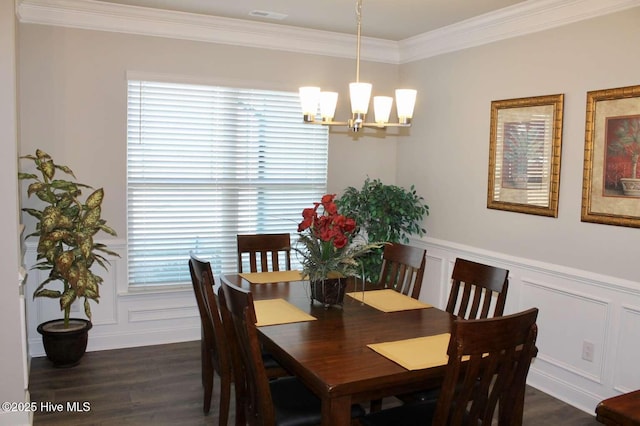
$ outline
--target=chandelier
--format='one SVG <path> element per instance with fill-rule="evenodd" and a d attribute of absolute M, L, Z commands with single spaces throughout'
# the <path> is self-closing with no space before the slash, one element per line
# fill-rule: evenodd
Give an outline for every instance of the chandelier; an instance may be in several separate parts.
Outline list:
<path fill-rule="evenodd" d="M 356 80 L 349 84 L 352 118 L 345 122 L 333 121 L 339 93 L 322 91 L 319 87 L 300 87 L 299 94 L 305 123 L 326 125 L 331 126 L 338 125 L 342 126 L 347 125 L 352 131 L 357 132 L 364 127 L 375 127 L 379 128 L 394 127 L 410 127 L 417 93 L 414 89 L 396 89 L 396 106 L 398 118 L 398 123 L 390 123 L 389 119 L 392 107 L 393 98 L 388 96 L 374 96 L 373 100 L 374 108 L 374 122 L 365 122 L 369 106 L 372 88 L 372 84 L 359 81 L 360 66 L 361 29 L 362 11 L 362 0 L 357 0 L 356 4 L 357 26 L 356 65 Z M 316 121 L 316 115 L 318 111 L 318 105 L 320 109 L 321 121 Z"/>

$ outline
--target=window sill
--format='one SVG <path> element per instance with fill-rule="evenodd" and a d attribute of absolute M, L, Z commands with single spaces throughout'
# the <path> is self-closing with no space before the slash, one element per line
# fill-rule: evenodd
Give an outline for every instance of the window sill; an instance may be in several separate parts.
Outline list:
<path fill-rule="evenodd" d="M 175 285 L 149 286 L 129 287 L 126 292 L 118 292 L 118 297 L 125 297 L 123 298 L 165 294 L 171 294 L 188 292 L 192 292 L 192 286 L 189 284 L 177 284 Z"/>

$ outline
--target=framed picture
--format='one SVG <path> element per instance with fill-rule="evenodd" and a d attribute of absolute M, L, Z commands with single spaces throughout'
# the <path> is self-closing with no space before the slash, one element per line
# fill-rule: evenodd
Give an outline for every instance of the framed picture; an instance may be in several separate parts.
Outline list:
<path fill-rule="evenodd" d="M 557 217 L 559 192 L 561 148 L 563 119 L 563 94 L 494 101 L 491 102 L 491 117 L 487 208 L 546 216 Z"/>
<path fill-rule="evenodd" d="M 581 221 L 633 227 L 640 227 L 640 171 L 638 165 L 640 154 L 640 85 L 587 92 L 584 163 Z"/>

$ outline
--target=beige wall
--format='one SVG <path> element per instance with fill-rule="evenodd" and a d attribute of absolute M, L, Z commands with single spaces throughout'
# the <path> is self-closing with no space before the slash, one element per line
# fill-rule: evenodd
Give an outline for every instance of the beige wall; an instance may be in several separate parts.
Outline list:
<path fill-rule="evenodd" d="M 28 401 L 25 378 L 26 355 L 23 350 L 24 338 L 24 313 L 20 306 L 25 304 L 20 297 L 20 288 L 18 284 L 18 271 L 21 263 L 18 233 L 18 211 L 19 207 L 17 189 L 17 132 L 16 89 L 16 45 L 17 41 L 15 31 L 14 2 L 9 0 L 0 0 L 0 137 L 2 153 L 2 167 L 0 167 L 0 195 L 3 205 L 0 211 L 0 227 L 3 237 L 0 243 L 0 263 L 2 294 L 0 301 L 0 321 L 2 325 L 0 333 L 0 378 L 0 401 L 19 403 Z M 29 424 L 29 415 L 24 411 L 10 411 L 0 410 L 0 425 L 10 425 Z"/>
<path fill-rule="evenodd" d="M 295 91 L 302 85 L 315 84 L 345 93 L 355 73 L 354 61 L 350 60 L 171 39 L 27 24 L 20 24 L 19 29 L 20 47 L 20 111 L 23 117 L 20 154 L 32 153 L 39 147 L 52 155 L 57 162 L 71 166 L 80 181 L 105 188 L 104 216 L 122 238 L 126 235 L 126 71 L 147 72 L 195 82 L 249 86 Z M 328 191 L 339 193 L 347 186 L 360 184 L 367 174 L 393 184 L 395 177 L 395 137 L 379 138 L 375 132 L 365 138 L 354 138 L 345 127 L 333 130 L 330 139 Z M 397 82 L 398 66 L 378 63 L 363 63 L 361 79 L 374 81 L 374 94 L 391 93 Z M 346 118 L 348 100 L 342 95 L 337 118 Z"/>
<path fill-rule="evenodd" d="M 398 66 L 363 62 L 362 79 L 373 81 L 375 94 L 391 91 L 398 81 L 420 90 L 413 128 L 403 137 L 352 136 L 344 128 L 331 132 L 328 191 L 340 193 L 346 185 L 359 185 L 367 175 L 405 186 L 414 184 L 430 206 L 431 214 L 425 221 L 429 236 L 413 242 L 428 249 L 428 265 L 421 299 L 443 307 L 455 257 L 464 257 L 510 269 L 510 285 L 507 312 L 539 306 L 539 353 L 528 379 L 536 386 L 592 413 L 598 399 L 640 387 L 640 374 L 636 369 L 640 326 L 640 285 L 636 269 L 640 229 L 582 223 L 580 217 L 586 91 L 640 84 L 640 58 L 636 46 L 640 45 L 640 7 L 616 14 Z M 50 152 L 58 162 L 71 165 L 81 181 L 106 187 L 105 217 L 120 234 L 114 248 L 123 256 L 105 276 L 100 305 L 96 305 L 89 350 L 94 350 L 196 339 L 201 335 L 191 290 L 162 294 L 129 294 L 126 283 L 126 240 L 125 152 L 126 71 L 134 70 L 217 84 L 240 82 L 262 87 L 288 90 L 313 82 L 344 93 L 355 69 L 352 60 L 133 35 L 19 24 L 20 154 L 31 153 L 38 147 Z M 565 93 L 564 124 L 559 214 L 558 219 L 486 209 L 490 104 L 492 100 L 544 95 Z M 59 314 L 55 306 L 40 299 L 29 304 L 29 330 L 30 354 L 43 355 L 34 325 Z M 595 361 L 581 359 L 583 342 L 594 343 Z M 345 116 L 347 99 L 342 99 L 339 115 Z M 32 244 L 27 259 L 32 264 L 36 256 Z M 34 289 L 38 281 L 33 273 L 29 285 Z"/>
<path fill-rule="evenodd" d="M 640 45 L 640 7 L 543 32 L 444 55 L 402 66 L 402 79 L 418 86 L 420 101 L 410 139 L 398 141 L 398 183 L 404 186 L 414 182 L 432 209 L 426 225 L 430 237 L 538 261 L 571 267 L 639 282 L 638 261 L 640 229 L 580 222 L 586 91 L 640 84 L 640 57 L 635 46 Z M 565 93 L 560 195 L 558 219 L 486 209 L 489 137 L 490 102 L 494 100 Z"/>

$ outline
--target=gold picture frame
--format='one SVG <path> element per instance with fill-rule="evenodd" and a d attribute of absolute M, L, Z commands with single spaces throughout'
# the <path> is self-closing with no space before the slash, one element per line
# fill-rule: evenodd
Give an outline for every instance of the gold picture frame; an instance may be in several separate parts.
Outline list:
<path fill-rule="evenodd" d="M 491 116 L 487 207 L 491 209 L 495 209 L 546 216 L 557 217 L 558 208 L 563 117 L 564 94 L 491 101 Z"/>
<path fill-rule="evenodd" d="M 638 167 L 640 152 L 640 85 L 587 92 L 583 183 L 581 221 L 631 227 L 640 227 L 640 171 Z"/>

